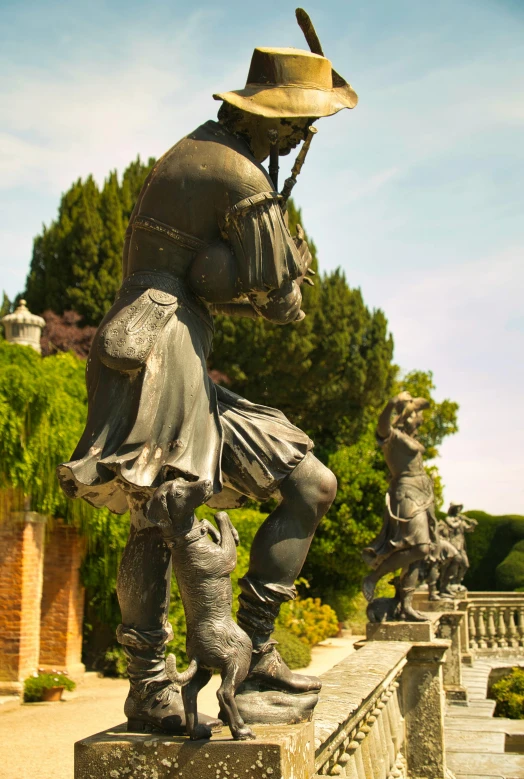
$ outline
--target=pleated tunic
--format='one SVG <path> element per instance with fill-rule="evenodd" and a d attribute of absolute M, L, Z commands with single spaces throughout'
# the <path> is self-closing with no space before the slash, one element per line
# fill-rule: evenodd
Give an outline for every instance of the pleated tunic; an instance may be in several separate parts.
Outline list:
<path fill-rule="evenodd" d="M 366 550 L 373 556 L 375 566 L 395 551 L 428 544 L 432 550 L 431 558 L 438 552 L 437 522 L 435 513 L 433 483 L 424 468 L 422 456 L 424 448 L 420 442 L 400 429 L 392 428 L 389 436 L 384 440 L 377 435 L 377 439 L 383 450 L 386 462 L 391 475 L 390 486 L 387 494 L 383 525 L 379 534 Z"/>

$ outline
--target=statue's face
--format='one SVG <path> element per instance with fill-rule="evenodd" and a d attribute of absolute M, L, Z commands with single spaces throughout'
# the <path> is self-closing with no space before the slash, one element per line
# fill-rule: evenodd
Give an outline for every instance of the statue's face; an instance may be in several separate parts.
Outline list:
<path fill-rule="evenodd" d="M 410 415 L 406 420 L 404 424 L 404 428 L 406 432 L 410 435 L 414 436 L 419 428 L 423 421 L 423 416 L 421 411 L 413 411 Z"/>
<path fill-rule="evenodd" d="M 280 140 L 279 155 L 285 155 L 289 154 L 291 150 L 297 147 L 307 136 L 308 129 L 314 120 L 309 118 L 298 118 L 294 119 L 281 119 L 279 128 L 278 129 Z"/>

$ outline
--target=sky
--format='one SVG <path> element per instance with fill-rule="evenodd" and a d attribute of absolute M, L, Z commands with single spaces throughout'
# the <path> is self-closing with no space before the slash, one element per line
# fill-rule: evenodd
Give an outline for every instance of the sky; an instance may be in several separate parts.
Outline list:
<path fill-rule="evenodd" d="M 319 130 L 294 193 L 307 230 L 317 244 L 322 270 L 343 269 L 351 286 L 360 287 L 367 305 L 385 311 L 395 343 L 395 361 L 404 372 L 414 369 L 433 370 L 437 401 L 447 397 L 460 403 L 459 433 L 443 442 L 438 463 L 445 485 L 445 499 L 496 514 L 524 512 L 524 306 L 524 0 L 316 0 L 306 6 L 328 57 L 359 94 L 359 106 L 317 123 Z M 244 86 L 253 48 L 258 45 L 306 47 L 294 17 L 295 4 L 285 0 L 210 2 L 135 2 L 0 0 L 0 285 L 11 298 L 23 290 L 35 235 L 56 216 L 60 195 L 78 178 L 92 173 L 101 184 L 111 169 L 122 171 L 135 156 L 158 156 L 218 110 L 211 94 Z"/>

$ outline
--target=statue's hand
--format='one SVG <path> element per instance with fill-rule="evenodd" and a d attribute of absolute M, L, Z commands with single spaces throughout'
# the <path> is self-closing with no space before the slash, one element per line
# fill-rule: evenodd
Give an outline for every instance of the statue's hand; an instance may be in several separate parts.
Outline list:
<path fill-rule="evenodd" d="M 409 391 L 403 391 L 393 398 L 396 410 L 401 411 L 405 405 L 413 400 L 413 399 Z"/>

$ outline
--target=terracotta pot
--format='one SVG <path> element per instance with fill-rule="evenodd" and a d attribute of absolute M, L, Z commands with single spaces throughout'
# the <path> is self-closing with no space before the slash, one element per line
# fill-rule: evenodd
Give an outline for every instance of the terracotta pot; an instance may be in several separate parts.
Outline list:
<path fill-rule="evenodd" d="M 64 687 L 62 686 L 53 687 L 44 689 L 42 693 L 42 700 L 48 702 L 53 702 L 61 700 Z"/>

